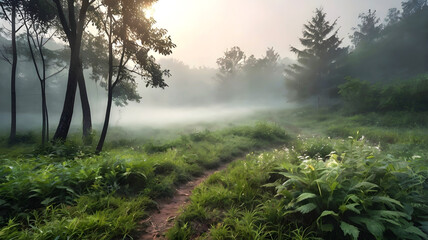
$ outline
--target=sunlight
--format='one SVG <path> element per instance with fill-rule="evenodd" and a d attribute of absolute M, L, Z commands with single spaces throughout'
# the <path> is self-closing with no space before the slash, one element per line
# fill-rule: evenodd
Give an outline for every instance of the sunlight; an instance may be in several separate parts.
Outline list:
<path fill-rule="evenodd" d="M 178 1 L 164 0 L 160 0 L 153 4 L 146 12 L 147 16 L 152 17 L 158 22 L 160 21 L 164 21 L 174 15 L 174 11 L 180 11 L 180 6 Z"/>

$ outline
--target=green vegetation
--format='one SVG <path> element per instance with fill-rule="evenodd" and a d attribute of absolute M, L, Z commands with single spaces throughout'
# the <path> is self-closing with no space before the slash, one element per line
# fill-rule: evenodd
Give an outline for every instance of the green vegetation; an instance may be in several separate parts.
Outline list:
<path fill-rule="evenodd" d="M 199 236 L 200 239 L 426 239 L 428 227 L 428 206 L 425 200 L 428 198 L 428 171 L 426 158 L 416 155 L 405 157 L 382 151 L 377 147 L 373 147 L 364 140 L 357 140 L 353 138 L 346 140 L 336 140 L 319 138 L 298 139 L 294 147 L 257 154 L 249 154 L 246 159 L 232 164 L 227 171 L 213 175 L 193 193 L 191 204 L 187 207 L 176 221 L 176 225 L 167 233 L 168 239 L 190 239 Z M 332 150 L 330 154 L 325 155 L 326 150 Z"/>
<path fill-rule="evenodd" d="M 347 82 L 339 86 L 339 93 L 350 111 L 356 113 L 378 111 L 428 111 L 428 76 L 422 76 L 422 77 L 404 82 L 382 86 L 375 85 L 355 79 L 349 78 Z"/>
<path fill-rule="evenodd" d="M 132 236 L 135 232 L 138 221 L 147 215 L 149 211 L 155 209 L 156 204 L 153 200 L 172 196 L 176 186 L 202 174 L 204 170 L 219 166 L 223 162 L 227 162 L 253 149 L 270 147 L 287 142 L 290 138 L 283 129 L 274 124 L 260 122 L 253 126 L 241 126 L 213 132 L 205 131 L 182 136 L 174 141 L 152 142 L 138 146 L 117 148 L 107 151 L 99 156 L 90 154 L 80 145 L 69 142 L 64 145 L 52 146 L 41 152 L 40 148 L 35 153 L 18 155 L 15 151 L 11 157 L 2 157 L 0 172 L 0 223 L 2 227 L 0 231 L 0 239 L 110 239 Z"/>

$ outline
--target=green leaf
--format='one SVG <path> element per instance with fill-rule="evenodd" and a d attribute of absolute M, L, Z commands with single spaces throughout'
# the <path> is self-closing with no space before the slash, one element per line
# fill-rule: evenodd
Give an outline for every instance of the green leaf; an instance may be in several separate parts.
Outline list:
<path fill-rule="evenodd" d="M 361 182 L 355 185 L 355 186 L 350 189 L 353 190 L 361 189 L 365 190 L 370 190 L 376 188 L 380 187 L 379 186 L 373 183 L 367 182 Z"/>
<path fill-rule="evenodd" d="M 359 235 L 359 231 L 358 228 L 352 225 L 345 222 L 341 221 L 340 227 L 345 235 L 349 235 L 355 240 L 357 240 Z"/>
<path fill-rule="evenodd" d="M 343 213 L 347 210 L 349 210 L 354 212 L 358 214 L 360 214 L 360 210 L 356 208 L 356 207 L 360 205 L 361 204 L 355 203 L 351 204 L 346 204 L 346 205 L 344 204 L 339 207 L 340 211 Z"/>
<path fill-rule="evenodd" d="M 320 224 L 320 220 L 324 217 L 327 216 L 331 216 L 338 217 L 338 214 L 333 211 L 326 210 L 324 211 L 323 211 L 317 219 L 316 221 L 318 226 L 320 226 L 323 224 Z"/>
<path fill-rule="evenodd" d="M 305 200 L 308 199 L 316 198 L 318 196 L 312 193 L 302 193 L 297 199 L 296 201 L 297 203 Z"/>
<path fill-rule="evenodd" d="M 41 204 L 47 206 L 48 205 L 56 199 L 58 197 L 55 197 L 51 198 L 47 198 L 41 202 Z"/>
<path fill-rule="evenodd" d="M 415 234 L 424 239 L 428 239 L 428 235 L 423 232 L 418 228 L 414 226 L 410 226 L 406 228 L 405 231 L 406 232 L 411 234 Z"/>
<path fill-rule="evenodd" d="M 304 214 L 306 214 L 312 211 L 317 208 L 317 205 L 313 203 L 308 203 L 310 204 L 306 204 L 301 206 L 296 209 L 298 211 Z"/>
<path fill-rule="evenodd" d="M 409 220 L 411 220 L 411 216 L 403 212 L 399 211 L 381 210 L 378 210 L 374 211 L 370 211 L 371 213 L 375 215 L 379 215 L 385 218 L 395 219 L 403 217 Z"/>
<path fill-rule="evenodd" d="M 374 196 L 372 200 L 375 202 L 378 202 L 383 203 L 389 207 L 393 208 L 395 204 L 396 205 L 402 207 L 404 206 L 398 201 L 394 199 L 387 196 Z"/>
<path fill-rule="evenodd" d="M 385 232 L 385 228 L 384 226 L 380 221 L 371 219 L 370 218 L 360 217 L 353 217 L 349 218 L 355 223 L 364 224 L 369 232 L 377 238 L 378 238 L 382 239 L 383 235 L 384 230 Z"/>

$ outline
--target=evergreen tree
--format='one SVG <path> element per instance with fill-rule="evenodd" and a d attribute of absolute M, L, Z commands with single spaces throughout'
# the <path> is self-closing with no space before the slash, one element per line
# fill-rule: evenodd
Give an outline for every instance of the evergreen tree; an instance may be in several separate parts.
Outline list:
<path fill-rule="evenodd" d="M 357 46 L 361 44 L 368 44 L 373 42 L 377 38 L 378 38 L 383 27 L 382 24 L 379 24 L 380 20 L 376 15 L 376 11 L 372 11 L 369 9 L 367 13 L 368 14 L 362 13 L 358 16 L 361 21 L 357 28 L 353 28 L 355 31 L 353 35 L 351 37 L 352 42 L 356 48 Z"/>
<path fill-rule="evenodd" d="M 319 94 L 329 86 L 328 76 L 337 68 L 339 57 L 346 53 L 346 49 L 339 47 L 342 41 L 338 36 L 338 29 L 335 28 L 337 24 L 337 20 L 332 23 L 326 20 L 326 15 L 322 9 L 316 9 L 314 17 L 308 23 L 304 25 L 303 38 L 300 38 L 300 42 L 306 49 L 300 50 L 295 47 L 291 47 L 291 51 L 297 55 L 299 63 L 291 65 L 285 70 L 286 74 L 286 82 L 288 89 L 294 91 L 295 95 L 291 97 L 295 100 L 303 99 L 315 94 Z"/>
<path fill-rule="evenodd" d="M 385 17 L 385 22 L 386 26 L 389 26 L 398 23 L 400 21 L 401 15 L 400 17 L 401 13 L 400 10 L 399 10 L 396 8 L 390 8 L 388 11 L 386 19 Z"/>
<path fill-rule="evenodd" d="M 424 8 L 428 6 L 427 0 L 409 0 L 402 2 L 403 13 L 403 17 L 407 17 L 412 15 L 418 12 Z"/>

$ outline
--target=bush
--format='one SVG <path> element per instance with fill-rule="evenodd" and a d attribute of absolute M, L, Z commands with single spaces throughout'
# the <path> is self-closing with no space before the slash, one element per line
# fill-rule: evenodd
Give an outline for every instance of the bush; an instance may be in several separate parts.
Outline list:
<path fill-rule="evenodd" d="M 428 76 L 423 76 L 416 79 L 389 85 L 381 86 L 374 85 L 367 82 L 352 78 L 346 78 L 347 82 L 339 86 L 339 93 L 347 106 L 348 110 L 354 113 L 360 113 L 378 111 L 428 111 Z"/>

